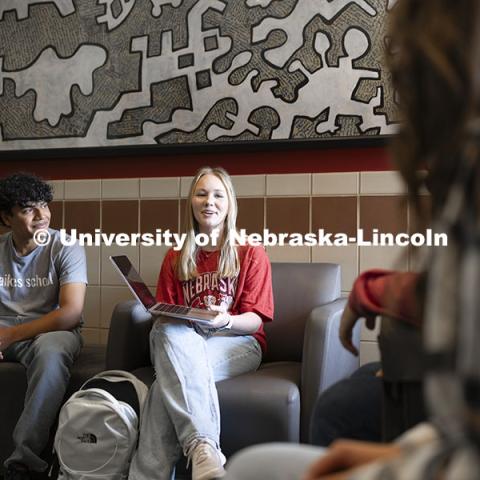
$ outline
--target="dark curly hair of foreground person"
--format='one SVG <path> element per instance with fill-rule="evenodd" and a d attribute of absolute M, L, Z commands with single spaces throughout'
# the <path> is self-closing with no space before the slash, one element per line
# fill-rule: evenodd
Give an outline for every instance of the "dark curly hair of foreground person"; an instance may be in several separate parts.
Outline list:
<path fill-rule="evenodd" d="M 53 190 L 52 186 L 48 184 L 38 177 L 34 175 L 25 173 L 17 173 L 0 180 L 0 212 L 11 214 L 12 208 L 16 205 L 24 207 L 34 203 L 44 202 L 48 203 L 52 201 L 53 197 Z M 3 223 L 0 216 L 0 224 L 4 224 Z"/>

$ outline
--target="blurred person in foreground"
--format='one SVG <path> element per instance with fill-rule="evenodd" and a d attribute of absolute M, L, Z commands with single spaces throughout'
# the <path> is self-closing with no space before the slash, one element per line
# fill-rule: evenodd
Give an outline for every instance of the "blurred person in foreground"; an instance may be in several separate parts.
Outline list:
<path fill-rule="evenodd" d="M 288 444 L 254 447 L 234 458 L 228 469 L 227 479 L 243 480 L 249 478 L 354 480 L 403 479 L 467 480 L 480 478 L 480 365 L 476 353 L 480 340 L 480 234 L 480 30 L 480 3 L 476 0 L 398 0 L 392 12 L 390 31 L 391 51 L 390 65 L 394 83 L 399 95 L 402 118 L 401 131 L 395 140 L 395 159 L 408 188 L 412 205 L 421 213 L 419 191 L 423 183 L 418 170 L 428 169 L 434 231 L 448 233 L 448 247 L 435 247 L 424 253 L 424 274 L 377 271 L 366 272 L 357 281 L 343 318 L 340 334 L 344 346 L 354 352 L 350 339 L 351 329 L 360 316 L 364 316 L 371 327 L 377 314 L 385 314 L 422 326 L 427 371 L 424 381 L 426 402 L 429 409 L 429 422 L 416 426 L 390 445 L 340 440 L 327 449 Z"/>

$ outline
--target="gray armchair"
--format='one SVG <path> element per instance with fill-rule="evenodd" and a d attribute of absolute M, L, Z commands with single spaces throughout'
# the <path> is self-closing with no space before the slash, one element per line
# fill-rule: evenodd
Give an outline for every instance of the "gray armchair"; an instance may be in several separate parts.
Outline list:
<path fill-rule="evenodd" d="M 277 263 L 272 265 L 273 287 L 275 307 L 274 321 L 266 325 L 268 351 L 259 370 L 217 383 L 220 402 L 222 425 L 222 449 L 228 457 L 243 447 L 257 443 L 276 441 L 298 442 L 307 440 L 312 409 L 318 396 L 329 386 L 352 373 L 358 366 L 358 360 L 341 347 L 338 337 L 339 322 L 346 300 L 340 297 L 340 265 L 323 263 L 311 264 Z M 131 371 L 148 384 L 153 383 L 153 373 L 149 353 L 149 333 L 152 322 L 151 317 L 136 300 L 118 304 L 113 312 L 107 351 L 107 369 L 123 369 Z M 359 328 L 354 333 L 354 343 L 359 344 Z"/>

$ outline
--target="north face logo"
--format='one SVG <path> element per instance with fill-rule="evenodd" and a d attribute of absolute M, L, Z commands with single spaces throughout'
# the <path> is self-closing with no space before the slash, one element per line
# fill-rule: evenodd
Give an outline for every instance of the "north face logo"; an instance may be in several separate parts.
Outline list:
<path fill-rule="evenodd" d="M 82 443 L 92 444 L 97 443 L 97 438 L 94 434 L 88 433 L 84 433 L 76 438 Z"/>

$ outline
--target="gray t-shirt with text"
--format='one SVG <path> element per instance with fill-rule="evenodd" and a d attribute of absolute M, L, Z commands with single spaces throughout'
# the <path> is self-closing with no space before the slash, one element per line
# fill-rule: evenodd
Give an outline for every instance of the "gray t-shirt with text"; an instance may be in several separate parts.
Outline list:
<path fill-rule="evenodd" d="M 35 319 L 58 308 L 60 286 L 70 283 L 87 283 L 86 261 L 84 248 L 78 245 L 68 246 L 63 245 L 60 240 L 60 232 L 49 228 L 51 239 L 48 245 L 38 247 L 25 256 L 19 256 L 14 247 L 11 232 L 0 236 L 0 324 L 7 325 L 12 325 Z"/>

